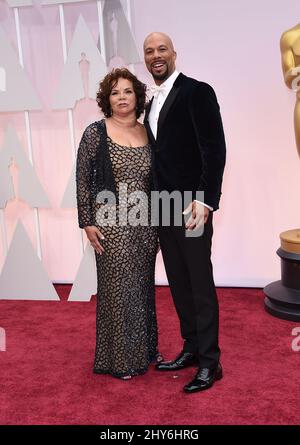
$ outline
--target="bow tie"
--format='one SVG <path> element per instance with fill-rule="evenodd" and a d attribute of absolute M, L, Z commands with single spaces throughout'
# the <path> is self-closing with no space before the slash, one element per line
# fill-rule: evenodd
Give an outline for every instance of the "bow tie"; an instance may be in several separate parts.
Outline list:
<path fill-rule="evenodd" d="M 159 86 L 158 85 L 154 85 L 150 87 L 150 90 L 154 97 L 157 98 L 160 93 L 164 96 L 168 95 L 167 94 L 167 88 L 165 84 L 163 84 Z"/>

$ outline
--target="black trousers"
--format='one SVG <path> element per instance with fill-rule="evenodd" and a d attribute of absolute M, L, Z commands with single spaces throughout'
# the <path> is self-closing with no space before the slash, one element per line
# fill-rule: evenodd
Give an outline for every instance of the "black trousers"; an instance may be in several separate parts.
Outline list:
<path fill-rule="evenodd" d="M 213 270 L 211 260 L 211 244 L 213 232 L 213 212 L 210 213 L 202 235 L 198 237 L 185 237 L 186 231 L 183 220 L 181 226 L 165 226 L 159 225 L 159 238 L 168 281 L 180 323 L 181 335 L 184 340 L 183 351 L 199 354 L 199 366 L 212 368 L 216 366 L 220 357 L 220 351 L 218 343 L 219 321 L 219 307 L 213 277 Z"/>

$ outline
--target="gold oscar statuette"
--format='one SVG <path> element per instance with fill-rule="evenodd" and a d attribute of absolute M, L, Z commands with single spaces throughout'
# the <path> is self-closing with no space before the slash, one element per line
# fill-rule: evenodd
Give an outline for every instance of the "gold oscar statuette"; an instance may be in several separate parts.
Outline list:
<path fill-rule="evenodd" d="M 276 251 L 281 260 L 281 280 L 269 284 L 264 288 L 265 298 L 265 308 L 270 314 L 283 319 L 295 321 L 300 321 L 300 229 L 293 229 L 280 233 L 280 238 L 281 247 Z M 282 69 L 285 83 L 288 87 L 296 92 L 296 102 L 294 112 L 294 124 L 296 147 L 300 158 L 300 22 L 299 24 L 284 32 L 281 37 L 280 42 Z"/>

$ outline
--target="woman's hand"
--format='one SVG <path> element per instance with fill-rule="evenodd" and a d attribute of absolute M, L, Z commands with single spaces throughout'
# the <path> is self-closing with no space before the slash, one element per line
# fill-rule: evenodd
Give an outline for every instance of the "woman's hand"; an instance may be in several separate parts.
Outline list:
<path fill-rule="evenodd" d="M 105 239 L 104 236 L 96 226 L 85 226 L 84 229 L 86 233 L 87 237 L 91 244 L 98 254 L 102 255 L 103 252 L 104 254 L 104 249 L 101 244 L 100 245 L 99 239 Z"/>

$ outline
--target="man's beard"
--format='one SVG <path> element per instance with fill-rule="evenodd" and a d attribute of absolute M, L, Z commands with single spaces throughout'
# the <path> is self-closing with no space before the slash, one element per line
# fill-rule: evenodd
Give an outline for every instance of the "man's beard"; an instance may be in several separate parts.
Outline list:
<path fill-rule="evenodd" d="M 151 73 L 154 79 L 157 80 L 163 81 L 167 79 L 169 76 L 169 68 L 166 64 L 166 69 L 165 73 L 160 74 L 158 75 L 153 73 L 153 71 L 151 71 Z"/>

